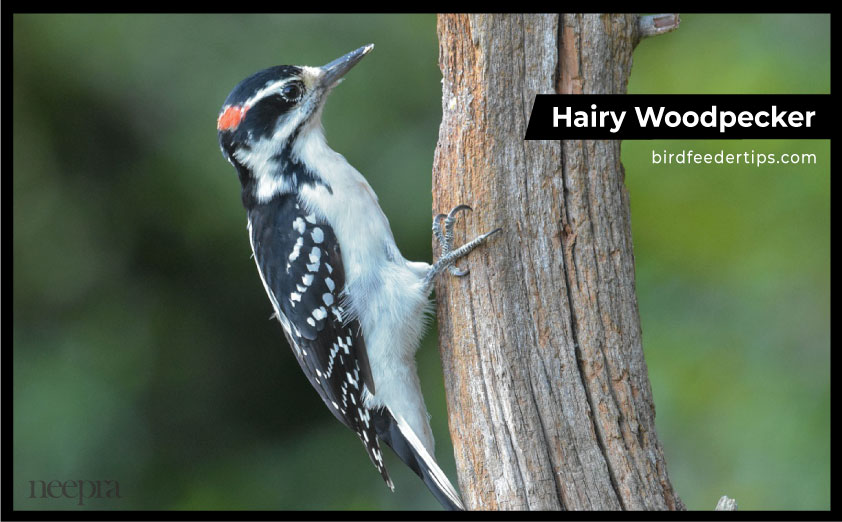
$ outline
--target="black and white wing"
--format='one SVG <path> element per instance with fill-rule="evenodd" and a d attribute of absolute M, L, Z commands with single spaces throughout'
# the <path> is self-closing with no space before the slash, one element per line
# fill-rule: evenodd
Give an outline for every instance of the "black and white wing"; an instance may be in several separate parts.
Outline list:
<path fill-rule="evenodd" d="M 249 211 L 249 234 L 259 273 L 294 354 L 302 370 L 334 416 L 358 434 L 371 460 L 389 487 L 394 488 L 385 467 L 371 412 L 363 404 L 363 389 L 375 392 L 364 341 L 358 321 L 349 321 L 340 299 L 345 285 L 345 274 L 338 242 L 331 227 L 305 211 L 292 194 L 283 194 Z"/>

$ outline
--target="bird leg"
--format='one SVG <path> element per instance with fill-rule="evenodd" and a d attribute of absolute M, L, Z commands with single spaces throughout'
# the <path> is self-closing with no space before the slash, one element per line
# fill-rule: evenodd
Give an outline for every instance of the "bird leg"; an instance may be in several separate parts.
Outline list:
<path fill-rule="evenodd" d="M 479 236 L 458 248 L 453 249 L 453 227 L 456 220 L 456 214 L 461 210 L 473 211 L 469 205 L 457 205 L 447 215 L 439 214 L 433 218 L 432 230 L 441 247 L 441 257 L 430 267 L 424 280 L 425 288 L 429 288 L 437 275 L 447 269 L 455 276 L 462 277 L 469 273 L 469 269 L 461 270 L 455 266 L 456 260 L 463 257 L 482 244 L 492 235 L 502 230 L 498 228 Z"/>

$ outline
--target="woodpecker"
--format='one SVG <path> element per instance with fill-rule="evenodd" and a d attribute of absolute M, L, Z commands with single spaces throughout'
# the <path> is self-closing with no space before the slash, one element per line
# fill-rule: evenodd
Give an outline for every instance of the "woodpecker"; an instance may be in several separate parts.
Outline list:
<path fill-rule="evenodd" d="M 492 230 L 457 248 L 452 248 L 453 226 L 458 212 L 470 210 L 465 204 L 433 218 L 433 232 L 443 251 L 435 264 L 407 261 L 397 247 L 388 222 L 369 183 L 344 157 L 327 146 L 320 117 L 328 94 L 374 46 L 370 43 L 320 67 L 279 65 L 262 70 L 240 82 L 227 97 L 218 117 L 217 130 L 223 155 L 235 168 L 242 186 L 242 202 L 247 212 L 249 239 L 260 278 L 298 364 L 331 413 L 360 438 L 371 461 L 389 488 L 395 490 L 385 466 L 380 443 L 385 442 L 424 482 L 445 509 L 464 509 L 462 500 L 434 459 L 434 440 L 417 373 L 415 355 L 422 335 L 433 281 L 438 274 L 448 271 L 455 276 L 468 275 L 453 264 L 501 229 Z"/>

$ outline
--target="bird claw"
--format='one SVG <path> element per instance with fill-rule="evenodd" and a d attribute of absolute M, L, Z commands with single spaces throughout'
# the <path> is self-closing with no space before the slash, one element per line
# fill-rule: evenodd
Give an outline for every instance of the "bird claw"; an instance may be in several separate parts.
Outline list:
<path fill-rule="evenodd" d="M 430 282 L 434 276 L 446 268 L 453 276 L 462 277 L 466 276 L 470 273 L 469 269 L 460 269 L 454 265 L 456 260 L 464 256 L 481 244 L 489 237 L 503 229 L 498 228 L 480 236 L 468 243 L 456 249 L 453 249 L 453 230 L 457 214 L 462 211 L 473 211 L 469 205 L 462 204 L 455 207 L 447 214 L 438 214 L 433 219 L 432 229 L 437 240 L 441 246 L 441 255 L 439 259 L 431 268 L 427 278 Z"/>
<path fill-rule="evenodd" d="M 451 274 L 454 276 L 458 277 L 462 277 L 466 276 L 470 273 L 470 269 L 465 268 L 467 269 L 462 270 L 458 269 L 459 268 L 455 266 L 451 266 L 449 269 Z"/>
<path fill-rule="evenodd" d="M 456 219 L 457 213 L 464 210 L 473 211 L 469 205 L 462 204 L 456 206 L 447 214 L 439 214 L 433 218 L 433 230 L 442 248 L 442 257 L 452 250 L 453 234 L 453 229 Z M 441 223 L 442 219 L 444 223 L 443 230 Z"/>

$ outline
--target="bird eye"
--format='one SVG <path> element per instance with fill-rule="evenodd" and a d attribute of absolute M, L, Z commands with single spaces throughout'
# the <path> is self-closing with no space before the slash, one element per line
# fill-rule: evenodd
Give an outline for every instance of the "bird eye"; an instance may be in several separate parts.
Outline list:
<path fill-rule="evenodd" d="M 295 83 L 290 83 L 284 86 L 281 93 L 284 98 L 289 101 L 297 101 L 301 97 L 302 91 L 302 86 L 297 82 L 293 82 Z"/>

